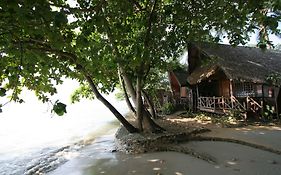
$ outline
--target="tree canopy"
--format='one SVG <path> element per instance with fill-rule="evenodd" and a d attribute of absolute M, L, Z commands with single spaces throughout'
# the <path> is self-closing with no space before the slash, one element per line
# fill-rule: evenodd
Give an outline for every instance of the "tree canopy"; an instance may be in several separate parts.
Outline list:
<path fill-rule="evenodd" d="M 260 35 L 259 43 L 261 47 L 271 43 L 268 38 L 268 34 L 280 35 L 281 31 L 277 24 L 281 21 L 281 1 L 262 0 L 258 1 L 250 0 L 246 1 L 238 0 L 231 1 L 221 0 L 190 0 L 186 1 L 172 0 L 77 0 L 77 5 L 73 6 L 64 0 L 2 0 L 0 4 L 0 71 L 0 96 L 10 95 L 11 100 L 18 102 L 24 102 L 20 94 L 23 87 L 34 91 L 40 100 L 47 103 L 49 96 L 56 93 L 55 85 L 62 83 L 65 77 L 78 80 L 82 86 L 73 98 L 78 100 L 80 96 L 85 96 L 94 91 L 95 96 L 99 92 L 111 92 L 119 82 L 118 69 L 124 78 L 129 78 L 132 85 L 136 86 L 135 90 L 145 88 L 155 78 L 155 72 L 168 69 L 171 62 L 181 54 L 187 43 L 195 41 L 218 42 L 226 36 L 232 45 L 245 44 L 253 32 L 258 31 Z M 65 112 L 65 106 L 58 101 L 54 107 L 54 111 L 61 115 Z"/>

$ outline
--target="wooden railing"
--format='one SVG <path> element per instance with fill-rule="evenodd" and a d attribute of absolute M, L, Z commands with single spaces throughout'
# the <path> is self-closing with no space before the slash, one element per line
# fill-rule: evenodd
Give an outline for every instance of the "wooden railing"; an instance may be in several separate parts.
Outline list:
<path fill-rule="evenodd" d="M 251 97 L 247 97 L 246 99 L 247 103 L 247 109 L 252 111 L 253 112 L 257 111 L 261 109 L 262 109 L 262 103 L 260 104 L 252 98 Z"/>
<path fill-rule="evenodd" d="M 243 104 L 242 102 L 238 101 L 238 99 L 233 96 L 231 97 L 232 105 L 232 109 L 236 110 L 245 111 L 246 111 L 247 108 L 246 107 L 245 103 Z"/>
<path fill-rule="evenodd" d="M 204 108 L 208 110 L 208 109 L 211 110 L 215 110 L 216 104 L 215 106 L 216 97 L 199 97 L 198 100 L 198 107 L 199 109 L 203 109 Z"/>
<path fill-rule="evenodd" d="M 198 109 L 205 111 L 212 112 L 224 113 L 228 111 L 233 110 L 246 111 L 246 106 L 245 102 L 244 104 L 240 102 L 233 96 L 229 98 L 225 97 L 199 97 L 198 100 Z"/>

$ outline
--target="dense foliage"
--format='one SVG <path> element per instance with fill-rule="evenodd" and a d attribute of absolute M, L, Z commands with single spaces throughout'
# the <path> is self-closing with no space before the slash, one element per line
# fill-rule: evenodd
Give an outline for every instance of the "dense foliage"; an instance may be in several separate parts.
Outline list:
<path fill-rule="evenodd" d="M 260 48 L 271 43 L 268 38 L 269 34 L 281 35 L 277 23 L 281 21 L 281 1 L 261 0 L 257 1 L 253 0 L 244 1 L 240 0 L 229 1 L 223 0 L 190 0 L 186 1 L 170 0 L 78 0 L 76 5 L 69 5 L 65 0 L 1 0 L 0 5 L 0 96 L 9 95 L 9 99 L 19 102 L 24 102 L 20 94 L 23 87 L 34 91 L 40 100 L 44 102 L 49 101 L 49 97 L 57 92 L 55 86 L 62 83 L 65 78 L 70 78 L 78 80 L 82 86 L 73 96 L 73 102 L 81 97 L 89 97 L 92 91 L 96 94 L 95 87 L 102 92 L 111 92 L 119 82 L 117 70 L 121 71 L 122 76 L 129 78 L 132 84 L 141 89 L 147 88 L 157 80 L 157 72 L 167 70 L 171 64 L 181 53 L 186 46 L 188 42 L 197 41 L 218 42 L 226 36 L 233 45 L 246 43 L 253 32 L 258 31 L 260 35 L 259 42 Z M 58 101 L 53 110 L 61 116 L 65 112 L 65 106 Z"/>

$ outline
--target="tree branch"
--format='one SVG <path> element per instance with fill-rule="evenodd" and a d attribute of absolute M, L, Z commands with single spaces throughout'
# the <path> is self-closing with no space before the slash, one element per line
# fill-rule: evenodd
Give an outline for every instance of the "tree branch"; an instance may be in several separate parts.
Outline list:
<path fill-rule="evenodd" d="M 26 40 L 21 41 L 23 43 L 25 44 L 27 49 L 34 50 L 42 51 L 44 52 L 48 52 L 52 54 L 55 54 L 61 57 L 61 59 L 65 59 L 62 61 L 71 61 L 69 62 L 73 64 L 80 65 L 77 67 L 82 67 L 77 61 L 77 56 L 75 54 L 58 49 L 54 48 L 52 48 L 49 44 L 44 41 L 37 40 L 32 38 L 29 38 Z M 16 43 L 20 42 L 20 41 L 14 41 L 14 43 Z"/>
<path fill-rule="evenodd" d="M 71 7 L 67 5 L 63 5 L 57 4 L 53 2 L 49 2 L 49 5 L 52 6 L 64 9 L 64 10 L 68 10 L 64 12 L 68 14 L 80 12 L 89 12 L 94 13 L 92 12 L 97 12 L 101 9 L 103 4 L 105 1 L 106 0 L 101 0 L 99 4 L 94 7 L 90 8 L 81 8 Z"/>
<path fill-rule="evenodd" d="M 149 42 L 149 36 L 151 31 L 152 23 L 152 18 L 155 11 L 156 6 L 157 2 L 157 0 L 154 0 L 154 3 L 148 18 L 147 23 L 147 29 L 144 43 L 144 47 L 147 47 Z"/>
<path fill-rule="evenodd" d="M 150 36 L 152 25 L 152 19 L 156 8 L 157 0 L 154 0 L 154 2 L 149 15 L 147 19 L 147 26 L 145 38 L 144 43 L 144 53 L 146 49 L 147 50 L 149 44 Z M 146 64 L 144 63 L 146 62 L 142 61 L 140 66 L 139 69 L 139 74 L 140 74 L 144 73 L 144 77 L 143 75 L 144 81 L 146 77 L 146 74 L 147 76 L 150 70 L 150 63 Z M 146 67 L 148 67 L 146 72 L 144 72 L 144 71 Z"/>
<path fill-rule="evenodd" d="M 127 74 L 121 64 L 120 65 L 121 60 L 121 56 L 119 51 L 116 45 L 115 39 L 111 31 L 109 24 L 109 22 L 104 17 L 105 25 L 107 32 L 109 40 L 110 43 L 113 51 L 117 56 L 117 58 L 116 60 L 118 65 L 118 69 L 120 72 L 120 73 L 124 80 L 129 92 L 133 99 L 135 105 L 136 99 L 136 92 Z"/>
<path fill-rule="evenodd" d="M 139 4 L 140 3 L 135 0 L 129 0 L 131 3 L 137 7 L 139 11 L 141 11 L 146 10 Z"/>

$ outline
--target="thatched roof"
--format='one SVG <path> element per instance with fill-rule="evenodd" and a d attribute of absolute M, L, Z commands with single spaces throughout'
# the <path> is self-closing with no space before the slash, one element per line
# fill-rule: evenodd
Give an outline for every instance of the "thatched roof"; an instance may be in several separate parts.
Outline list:
<path fill-rule="evenodd" d="M 259 83 L 267 83 L 267 79 L 270 75 L 275 74 L 281 75 L 281 53 L 277 51 L 269 50 L 262 50 L 258 48 L 247 47 L 243 47 L 239 46 L 233 47 L 229 45 L 202 43 L 196 46 L 203 54 L 207 56 L 209 61 L 194 70 L 188 78 L 188 82 L 191 84 L 195 84 L 198 83 L 212 75 L 219 70 L 222 70 L 229 79 L 235 80 L 252 82 Z M 277 84 L 280 85 L 281 81 Z"/>
<path fill-rule="evenodd" d="M 177 69 L 179 70 L 174 70 L 173 72 L 178 82 L 181 87 L 186 86 L 187 86 L 187 80 L 188 72 L 185 70 L 181 70 Z"/>

